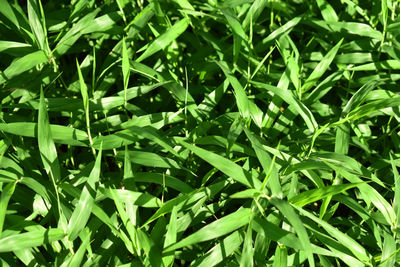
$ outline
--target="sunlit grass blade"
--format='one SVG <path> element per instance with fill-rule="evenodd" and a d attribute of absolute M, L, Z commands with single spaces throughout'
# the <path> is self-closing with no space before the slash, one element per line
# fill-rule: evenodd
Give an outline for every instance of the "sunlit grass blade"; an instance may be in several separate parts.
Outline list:
<path fill-rule="evenodd" d="M 223 217 L 202 228 L 196 232 L 190 235 L 178 242 L 166 248 L 164 251 L 165 252 L 173 251 L 178 249 L 184 247 L 198 243 L 217 238 L 225 235 L 236 230 L 249 223 L 254 213 L 249 209 L 244 208 Z"/>
<path fill-rule="evenodd" d="M 299 207 L 302 207 L 310 203 L 315 202 L 324 198 L 333 196 L 333 195 L 342 193 L 343 192 L 350 189 L 358 186 L 363 183 L 357 183 L 353 184 L 344 184 L 338 185 L 328 186 L 321 188 L 309 190 L 299 194 L 295 196 L 289 200 L 290 203 Z"/>
<path fill-rule="evenodd" d="M 162 34 L 149 45 L 146 49 L 144 53 L 140 55 L 140 57 L 136 59 L 136 62 L 140 62 L 154 54 L 163 49 L 182 34 L 187 28 L 189 26 L 190 20 L 189 18 L 184 18 L 177 22 L 170 28 L 164 33 Z"/>
<path fill-rule="evenodd" d="M 254 177 L 248 172 L 238 165 L 227 159 L 223 157 L 213 153 L 201 148 L 194 146 L 183 141 L 179 141 L 183 146 L 190 150 L 198 156 L 230 177 L 235 180 L 245 185 L 250 188 L 260 188 L 261 182 Z"/>
<path fill-rule="evenodd" d="M 313 249 L 312 251 L 310 240 L 306 230 L 299 216 L 295 212 L 293 208 L 285 201 L 277 198 L 270 198 L 270 202 L 279 209 L 279 210 L 285 217 L 290 223 L 293 227 L 297 234 L 303 249 L 306 254 L 310 266 L 315 266 L 315 263 L 313 255 Z"/>
<path fill-rule="evenodd" d="M 47 229 L 31 231 L 24 233 L 14 235 L 10 235 L 1 239 L 0 240 L 0 252 L 10 252 L 21 249 L 40 246 L 62 239 L 65 235 L 62 229 L 55 228 L 53 229 Z"/>
<path fill-rule="evenodd" d="M 84 187 L 74 210 L 68 223 L 68 236 L 69 240 L 73 241 L 85 227 L 88 220 L 89 220 L 94 202 L 95 197 L 95 193 L 99 182 L 101 167 L 102 148 L 101 147 L 97 156 L 95 164 L 92 170 Z"/>
<path fill-rule="evenodd" d="M 310 75 L 307 79 L 303 85 L 301 89 L 302 93 L 304 93 L 311 89 L 317 82 L 320 78 L 326 71 L 329 67 L 334 58 L 338 52 L 339 49 L 342 44 L 344 39 L 341 39 L 324 57 L 318 64 Z"/>
<path fill-rule="evenodd" d="M 12 182 L 4 186 L 4 187 L 1 193 L 0 202 L 0 237 L 3 230 L 4 222 L 6 214 L 7 208 L 9 201 L 13 194 L 14 193 L 17 182 Z"/>

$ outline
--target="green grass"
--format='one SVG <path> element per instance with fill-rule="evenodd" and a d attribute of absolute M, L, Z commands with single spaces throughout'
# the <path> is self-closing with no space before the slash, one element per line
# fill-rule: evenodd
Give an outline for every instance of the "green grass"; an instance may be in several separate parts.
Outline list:
<path fill-rule="evenodd" d="M 367 1 L 353 0 L 251 0 L 247 1 L 129 0 L 15 1 L 0 0 L 0 254 L 1 266 L 259 266 L 395 266 L 400 264 L 400 127 L 400 0 Z"/>

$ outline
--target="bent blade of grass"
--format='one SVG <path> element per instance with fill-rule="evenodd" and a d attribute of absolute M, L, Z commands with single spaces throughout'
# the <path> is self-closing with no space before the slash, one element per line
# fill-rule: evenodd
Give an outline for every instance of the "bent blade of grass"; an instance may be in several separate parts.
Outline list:
<path fill-rule="evenodd" d="M 303 223 L 300 218 L 295 212 L 293 208 L 284 200 L 273 197 L 270 200 L 271 204 L 277 207 L 279 210 L 285 217 L 293 227 L 297 234 L 303 250 L 307 256 L 308 261 L 310 266 L 315 266 L 314 258 L 313 257 L 313 253 L 309 237 Z"/>
<path fill-rule="evenodd" d="M 310 75 L 305 82 L 301 89 L 302 93 L 306 92 L 314 86 L 319 79 L 326 71 L 335 57 L 344 39 L 342 38 L 324 57 L 318 64 Z"/>
<path fill-rule="evenodd" d="M 251 209 L 246 208 L 242 208 L 237 211 L 221 218 L 213 222 L 202 228 L 196 232 L 186 237 L 180 241 L 170 246 L 163 251 L 165 252 L 169 252 L 185 247 L 195 244 L 214 239 L 218 238 L 236 230 L 250 223 L 253 216 Z"/>
<path fill-rule="evenodd" d="M 36 230 L 20 234 L 10 235 L 4 238 L 0 239 L 0 252 L 10 252 L 23 249 L 40 246 L 62 239 L 65 235 L 64 230 L 57 228 L 52 229 L 46 229 Z"/>
<path fill-rule="evenodd" d="M 189 18 L 184 18 L 177 22 L 170 28 L 164 33 L 162 34 L 153 41 L 146 49 L 144 53 L 140 55 L 140 57 L 136 59 L 136 62 L 140 62 L 161 50 L 168 46 L 170 44 L 184 32 L 187 28 L 189 26 L 190 20 Z"/>
<path fill-rule="evenodd" d="M 16 180 L 15 182 L 11 182 L 6 185 L 2 190 L 0 200 L 0 237 L 3 230 L 4 222 L 7 210 L 7 208 L 9 201 L 13 194 L 14 193 L 17 182 Z"/>
<path fill-rule="evenodd" d="M 279 96 L 279 97 L 290 105 L 292 105 L 301 116 L 304 120 L 307 126 L 311 132 L 314 132 L 318 127 L 318 125 L 313 115 L 309 109 L 298 99 L 288 90 L 282 90 L 279 88 L 268 84 L 257 82 L 252 82 L 254 81 L 250 82 L 255 85 L 257 87 L 262 88 L 266 90 L 271 91 L 275 94 Z"/>

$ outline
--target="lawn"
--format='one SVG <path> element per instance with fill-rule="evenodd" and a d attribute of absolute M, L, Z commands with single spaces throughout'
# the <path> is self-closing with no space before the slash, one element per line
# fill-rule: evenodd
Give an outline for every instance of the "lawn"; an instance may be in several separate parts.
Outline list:
<path fill-rule="evenodd" d="M 400 0 L 225 0 L 104 0 L 16 1 L 0 0 L 0 266 L 242 266 L 397 266 L 400 262 L 400 108 Z"/>

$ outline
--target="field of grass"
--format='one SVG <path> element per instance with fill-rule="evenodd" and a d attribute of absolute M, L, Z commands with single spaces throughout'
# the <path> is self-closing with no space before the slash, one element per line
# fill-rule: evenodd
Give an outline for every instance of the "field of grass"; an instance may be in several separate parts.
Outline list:
<path fill-rule="evenodd" d="M 400 123 L 400 1 L 396 0 L 200 0 L 81 0 L 39 1 L 0 0 L 0 266 L 244 266 L 395 266 L 400 263 Z"/>

